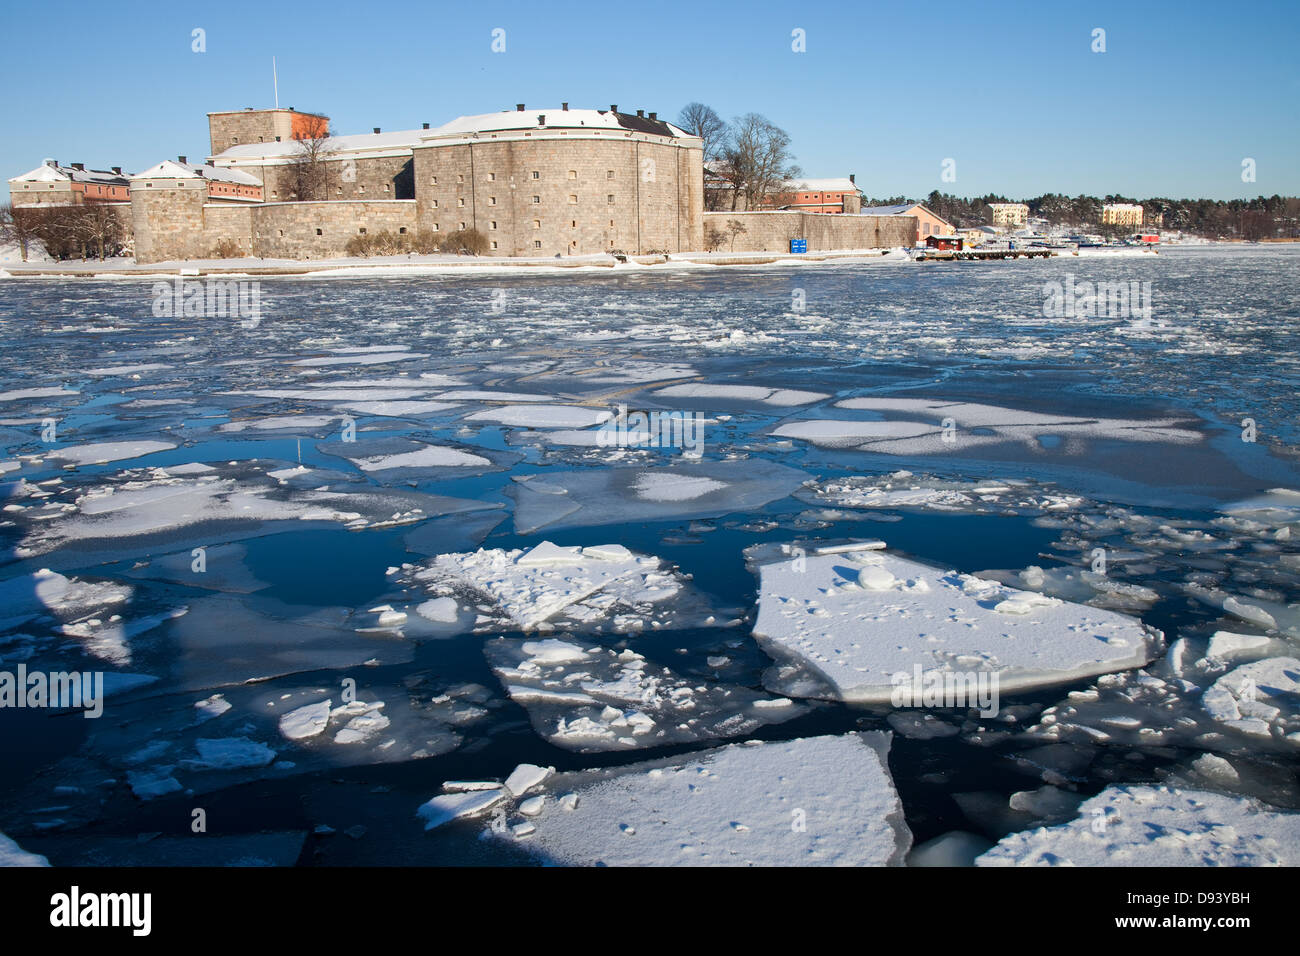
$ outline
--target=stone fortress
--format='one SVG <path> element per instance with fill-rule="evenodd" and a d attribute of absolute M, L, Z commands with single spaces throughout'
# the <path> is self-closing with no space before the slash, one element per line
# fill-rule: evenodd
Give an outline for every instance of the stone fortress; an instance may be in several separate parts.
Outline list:
<path fill-rule="evenodd" d="M 747 228 L 731 242 L 739 250 L 788 251 L 788 239 L 807 236 L 809 249 L 909 246 L 916 238 L 916 219 L 802 212 L 704 213 L 703 143 L 650 111 L 569 109 L 567 102 L 556 109 L 529 111 L 520 103 L 513 110 L 461 117 L 436 128 L 328 136 L 328 117 L 292 109 L 250 109 L 208 113 L 211 153 L 203 164 L 166 160 L 136 175 L 104 174 L 113 194 L 96 198 L 46 187 L 90 180 L 81 163 L 68 170 L 52 160 L 9 183 L 14 206 L 70 201 L 114 203 L 139 263 L 235 256 L 294 259 L 340 258 L 352 237 L 385 231 L 397 235 L 477 230 L 487 241 L 487 256 L 560 257 L 616 251 L 636 255 L 704 250 L 706 219 L 719 227 L 738 217 Z M 313 145 L 313 198 L 304 201 L 298 194 L 308 150 Z"/>

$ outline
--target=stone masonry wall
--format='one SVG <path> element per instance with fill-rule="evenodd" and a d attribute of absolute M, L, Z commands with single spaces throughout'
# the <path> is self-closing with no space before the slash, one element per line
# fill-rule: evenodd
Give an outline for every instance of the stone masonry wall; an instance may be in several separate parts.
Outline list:
<path fill-rule="evenodd" d="M 709 212 L 703 214 L 705 228 L 714 227 L 725 233 L 728 221 L 734 219 L 745 225 L 746 232 L 737 235 L 733 246 L 729 235 L 718 251 L 755 252 L 789 252 L 789 240 L 796 238 L 807 238 L 809 252 L 841 249 L 890 248 L 914 245 L 917 231 L 917 219 L 909 216 L 872 216 L 794 212 Z"/>
<path fill-rule="evenodd" d="M 477 228 L 492 244 L 489 256 L 583 255 L 615 249 L 631 252 L 654 250 L 685 251 L 702 247 L 702 187 L 700 151 L 656 138 L 599 138 L 553 134 L 532 139 L 517 138 L 417 147 L 415 151 L 415 181 L 419 226 L 443 233 L 461 228 Z"/>
<path fill-rule="evenodd" d="M 343 257 L 347 242 L 363 230 L 374 233 L 386 230 L 395 234 L 413 233 L 416 226 L 416 203 L 412 200 L 390 200 L 385 201 L 310 202 L 306 203 L 272 203 L 251 206 L 254 254 L 261 257 L 299 259 Z"/>

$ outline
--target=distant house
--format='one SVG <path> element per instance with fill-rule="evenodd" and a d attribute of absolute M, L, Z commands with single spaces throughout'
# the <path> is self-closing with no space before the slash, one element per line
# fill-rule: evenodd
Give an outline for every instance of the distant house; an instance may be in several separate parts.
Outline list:
<path fill-rule="evenodd" d="M 19 176 L 9 179 L 11 201 L 14 206 L 61 206 L 129 201 L 130 181 L 119 166 L 110 171 L 86 169 L 83 163 L 74 163 L 67 167 L 61 166 L 53 159 L 48 159 L 40 166 Z"/>
<path fill-rule="evenodd" d="M 844 178 L 803 179 L 787 181 L 781 191 L 769 196 L 766 208 L 819 213 L 857 213 L 860 208 L 860 191 L 856 185 L 854 175 Z"/>
<path fill-rule="evenodd" d="M 855 178 L 852 174 L 846 178 L 804 178 L 788 180 L 769 194 L 757 210 L 775 210 L 838 214 L 859 212 L 861 193 L 855 182 Z M 704 163 L 703 176 L 708 208 L 718 210 L 750 211 L 745 196 L 737 195 L 725 165 L 718 161 Z"/>
<path fill-rule="evenodd" d="M 954 227 L 920 203 L 906 203 L 887 206 L 866 207 L 859 210 L 862 215 L 887 216 L 910 216 L 917 219 L 917 242 L 923 241 L 931 235 L 952 236 L 956 231 Z"/>
<path fill-rule="evenodd" d="M 949 236 L 931 235 L 924 241 L 927 248 L 946 251 L 961 251 L 963 248 L 963 239 L 956 236 Z"/>

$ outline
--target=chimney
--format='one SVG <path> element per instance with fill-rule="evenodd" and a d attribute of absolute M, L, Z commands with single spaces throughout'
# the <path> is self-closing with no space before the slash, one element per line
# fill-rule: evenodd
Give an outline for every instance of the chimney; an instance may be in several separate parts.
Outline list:
<path fill-rule="evenodd" d="M 280 142 L 281 140 L 281 136 L 276 135 L 275 140 L 276 142 Z"/>
<path fill-rule="evenodd" d="M 525 104 L 520 103 L 516 105 L 517 112 L 521 112 L 525 111 Z"/>
<path fill-rule="evenodd" d="M 209 167 L 214 167 L 215 169 L 215 164 L 213 160 L 209 159 L 205 161 L 205 165 Z"/>
<path fill-rule="evenodd" d="M 113 173 L 120 175 L 122 174 L 122 167 L 118 166 L 111 167 Z"/>
<path fill-rule="evenodd" d="M 636 109 L 636 115 L 640 118 L 644 118 L 644 109 Z"/>
<path fill-rule="evenodd" d="M 76 162 L 71 164 L 72 168 L 83 172 L 85 168 L 84 163 Z"/>
<path fill-rule="evenodd" d="M 53 168 L 57 168 L 58 164 L 57 160 L 53 158 L 46 158 L 44 161 L 44 165 Z"/>
<path fill-rule="evenodd" d="M 568 111 L 569 107 L 569 106 L 568 102 L 563 102 L 562 105 L 562 111 Z"/>
<path fill-rule="evenodd" d="M 653 111 L 648 114 L 650 120 L 657 120 L 657 113 Z"/>
<path fill-rule="evenodd" d="M 187 157 L 184 155 L 178 155 L 178 162 L 183 165 L 187 164 Z"/>
<path fill-rule="evenodd" d="M 374 127 L 372 130 L 374 134 L 378 134 L 382 131 L 380 127 Z"/>
<path fill-rule="evenodd" d="M 545 126 L 546 117 L 545 114 L 538 114 L 538 126 Z"/>
<path fill-rule="evenodd" d="M 618 108 L 616 104 L 611 104 L 610 109 L 610 113 L 618 113 Z"/>
<path fill-rule="evenodd" d="M 424 122 L 422 128 L 426 130 L 430 128 L 430 124 L 428 122 Z"/>
<path fill-rule="evenodd" d="M 855 184 L 856 182 L 855 178 L 855 174 L 850 174 L 849 177 L 850 182 Z"/>

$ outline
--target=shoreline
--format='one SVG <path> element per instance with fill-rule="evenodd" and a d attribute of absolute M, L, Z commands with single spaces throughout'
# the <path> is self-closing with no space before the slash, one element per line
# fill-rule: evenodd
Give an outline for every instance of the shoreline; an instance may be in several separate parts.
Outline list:
<path fill-rule="evenodd" d="M 607 254 L 564 258 L 498 258 L 451 256 L 352 257 L 310 261 L 251 259 L 176 260 L 139 265 L 130 260 L 64 263 L 0 263 L 0 278 L 156 279 L 199 278 L 205 276 L 254 277 L 317 276 L 343 278 L 473 273 L 488 274 L 552 273 L 562 271 L 638 271 L 658 268 L 698 268 L 740 266 L 793 266 L 832 263 L 855 264 L 896 264 L 913 262 L 904 249 L 898 247 L 883 249 L 853 249 L 798 253 L 756 252 L 629 255 L 624 263 Z M 1158 255 L 1158 249 L 1123 247 L 1076 252 L 1053 250 L 1050 257 Z"/>

